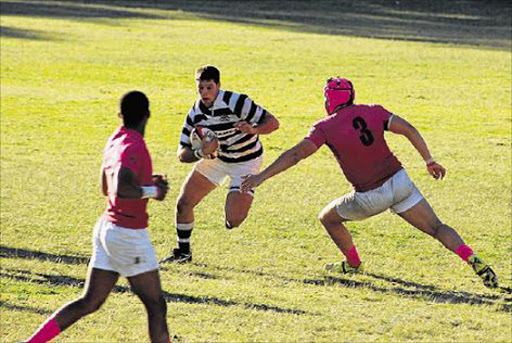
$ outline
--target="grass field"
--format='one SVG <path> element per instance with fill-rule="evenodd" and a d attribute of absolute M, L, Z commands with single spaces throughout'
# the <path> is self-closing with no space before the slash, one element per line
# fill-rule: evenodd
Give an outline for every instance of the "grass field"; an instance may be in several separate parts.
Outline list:
<path fill-rule="evenodd" d="M 81 294 L 90 253 L 92 227 L 104 208 L 98 177 L 104 142 L 118 125 L 117 102 L 121 94 L 130 89 L 144 90 L 151 100 L 152 114 L 145 137 L 157 172 L 167 172 L 172 184 L 167 201 L 150 203 L 150 233 L 159 257 L 166 255 L 175 244 L 174 210 L 178 189 L 192 166 L 178 163 L 175 153 L 183 119 L 195 99 L 194 70 L 202 64 L 214 64 L 222 70 L 222 88 L 246 93 L 280 119 L 281 129 L 263 138 L 266 165 L 307 134 L 310 125 L 324 116 L 321 87 L 327 77 L 340 74 L 349 77 L 356 86 L 356 103 L 378 103 L 412 122 L 422 133 L 434 155 L 449 170 L 446 179 L 435 183 L 426 173 L 420 156 L 404 138 L 389 136 L 389 143 L 440 217 L 459 231 L 467 243 L 495 268 L 504 287 L 512 287 L 511 180 L 511 93 L 510 8 L 498 2 L 453 1 L 453 7 L 423 8 L 419 1 L 392 8 L 381 1 L 321 3 L 315 8 L 301 1 L 236 3 L 222 2 L 207 7 L 207 2 L 1 1 L 1 248 L 0 342 L 14 342 L 28 337 L 51 312 Z M 369 274 L 353 276 L 327 275 L 322 265 L 342 258 L 316 218 L 326 203 L 351 190 L 326 147 L 319 152 L 285 174 L 276 177 L 259 188 L 249 217 L 241 228 L 226 232 L 222 221 L 226 189 L 217 189 L 197 208 L 193 238 L 194 264 L 162 267 L 161 275 L 169 310 L 169 327 L 179 342 L 511 342 L 512 295 L 486 289 L 467 266 L 428 236 L 418 233 L 390 212 L 349 226 Z M 101 310 L 77 323 L 58 337 L 57 342 L 148 342 L 145 311 L 123 279 Z M 336 10 L 347 20 L 337 25 Z M 334 13 L 326 5 L 336 5 Z"/>

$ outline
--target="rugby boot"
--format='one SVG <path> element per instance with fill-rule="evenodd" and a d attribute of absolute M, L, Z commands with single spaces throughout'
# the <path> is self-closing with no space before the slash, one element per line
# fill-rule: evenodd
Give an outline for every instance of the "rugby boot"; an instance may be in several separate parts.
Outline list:
<path fill-rule="evenodd" d="M 187 263 L 192 261 L 192 254 L 190 251 L 187 253 L 182 252 L 179 248 L 175 248 L 172 253 L 172 254 L 165 258 L 159 261 L 159 263 L 176 263 L 180 264 Z"/>
<path fill-rule="evenodd" d="M 475 253 L 468 258 L 469 263 L 477 275 L 482 279 L 485 286 L 489 288 L 498 288 L 498 279 L 496 273 L 492 270 L 490 266 L 483 262 Z"/>
<path fill-rule="evenodd" d="M 342 261 L 340 262 L 330 263 L 325 266 L 326 270 L 327 270 L 331 272 L 336 272 L 346 274 L 360 273 L 364 272 L 364 267 L 362 261 L 358 267 L 353 267 L 349 265 L 347 261 Z"/>

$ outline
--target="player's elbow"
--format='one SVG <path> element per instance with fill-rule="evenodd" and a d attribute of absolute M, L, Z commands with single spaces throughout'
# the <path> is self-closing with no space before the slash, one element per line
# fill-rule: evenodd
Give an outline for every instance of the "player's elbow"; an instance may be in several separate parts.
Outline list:
<path fill-rule="evenodd" d="M 185 160 L 185 156 L 184 158 L 183 154 L 178 154 L 177 156 L 179 161 L 182 163 L 183 163 L 187 162 Z"/>
<path fill-rule="evenodd" d="M 280 123 L 277 118 L 274 117 L 273 124 L 273 131 L 277 130 L 278 128 L 279 130 L 280 124 Z"/>
<path fill-rule="evenodd" d="M 278 128 L 279 130 L 280 125 L 279 121 L 274 117 L 271 124 L 272 124 L 271 126 L 272 132 L 277 130 Z"/>
<path fill-rule="evenodd" d="M 272 115 L 268 114 L 265 120 L 264 125 L 265 129 L 264 130 L 267 134 L 272 132 L 278 129 L 280 125 L 279 121 Z"/>
<path fill-rule="evenodd" d="M 405 136 L 412 142 L 417 141 L 422 139 L 422 137 L 418 130 L 413 126 L 411 124 L 409 128 L 408 126 L 406 133 L 405 131 Z"/>
<path fill-rule="evenodd" d="M 187 158 L 187 149 L 185 148 L 180 147 L 177 152 L 177 154 L 178 160 L 182 163 L 186 163 L 190 162 Z"/>

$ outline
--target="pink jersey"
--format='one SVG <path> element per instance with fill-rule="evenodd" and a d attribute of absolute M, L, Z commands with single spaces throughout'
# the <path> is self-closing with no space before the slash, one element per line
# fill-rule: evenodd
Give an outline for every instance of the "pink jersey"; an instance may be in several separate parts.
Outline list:
<path fill-rule="evenodd" d="M 124 228 L 139 229 L 148 227 L 148 215 L 146 210 L 148 199 L 131 199 L 119 198 L 116 193 L 117 188 L 115 184 L 121 167 L 126 167 L 132 170 L 136 175 L 141 186 L 148 186 L 153 184 L 152 179 L 152 162 L 144 140 L 142 135 L 135 130 L 126 128 L 122 126 L 110 137 L 105 147 L 104 157 L 102 167 L 105 173 L 107 180 L 107 186 L 108 200 L 105 217 L 109 221 Z"/>
<path fill-rule="evenodd" d="M 388 147 L 384 137 L 384 132 L 387 128 L 388 122 L 392 114 L 379 105 L 351 105 L 315 123 L 305 138 L 310 140 L 318 147 L 326 144 L 332 151 L 345 175 L 348 180 L 358 192 L 364 192 L 379 187 L 389 178 L 402 168 L 401 164 Z"/>

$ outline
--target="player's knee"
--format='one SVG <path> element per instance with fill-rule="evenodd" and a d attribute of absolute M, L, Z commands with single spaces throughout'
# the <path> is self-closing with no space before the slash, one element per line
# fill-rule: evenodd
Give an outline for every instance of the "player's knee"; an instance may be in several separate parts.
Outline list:
<path fill-rule="evenodd" d="M 226 216 L 226 228 L 229 229 L 235 228 L 241 225 L 246 218 L 247 215 L 245 214 L 235 214 L 237 215 L 232 214 Z"/>
<path fill-rule="evenodd" d="M 341 221 L 339 215 L 337 215 L 336 211 L 333 207 L 329 207 L 323 209 L 318 216 L 318 220 L 325 226 L 331 226 L 329 225 L 339 224 Z"/>
<path fill-rule="evenodd" d="M 186 213 L 188 211 L 193 210 L 194 206 L 195 206 L 188 198 L 184 197 L 180 197 L 177 201 L 176 208 L 177 213 L 180 214 Z"/>
<path fill-rule="evenodd" d="M 95 312 L 100 309 L 103 304 L 105 300 L 103 299 L 97 299 L 86 297 L 84 297 L 79 300 L 81 306 L 82 312 L 83 310 L 84 315 L 89 314 Z"/>
<path fill-rule="evenodd" d="M 436 237 L 438 233 L 445 225 L 439 218 L 435 217 L 433 218 L 432 218 L 425 223 L 426 228 L 431 232 L 429 232 L 432 236 Z"/>

